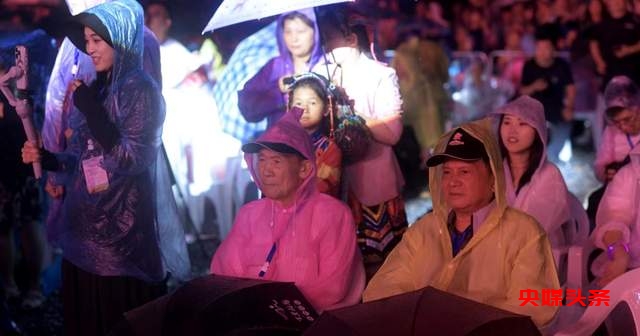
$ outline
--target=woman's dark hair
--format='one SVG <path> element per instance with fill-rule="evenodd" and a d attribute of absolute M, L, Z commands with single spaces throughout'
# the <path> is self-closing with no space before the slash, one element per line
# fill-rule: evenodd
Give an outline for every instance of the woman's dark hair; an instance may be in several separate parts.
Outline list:
<path fill-rule="evenodd" d="M 312 73 L 308 73 L 298 76 L 295 81 L 292 85 L 291 84 L 288 105 L 289 110 L 293 106 L 294 92 L 296 89 L 304 87 L 309 88 L 315 92 L 321 100 L 324 105 L 324 111 L 328 111 L 329 107 L 329 100 L 328 81 L 318 74 Z M 329 129 L 329 118 L 323 118 L 320 128 L 324 135 L 328 135 Z"/>
<path fill-rule="evenodd" d="M 342 4 L 321 7 L 318 11 L 318 22 L 323 39 L 327 39 L 328 36 L 332 36 L 336 34 L 341 34 L 344 38 L 354 33 L 357 38 L 359 50 L 370 56 L 370 41 L 367 27 L 369 23 L 367 19 L 349 7 Z"/>
<path fill-rule="evenodd" d="M 292 12 L 287 14 L 283 17 L 281 21 L 283 25 L 286 21 L 290 20 L 299 19 L 305 23 L 307 25 L 313 29 L 315 29 L 315 26 L 313 21 L 304 14 L 299 12 Z"/>
<path fill-rule="evenodd" d="M 355 22 L 357 23 L 352 24 L 349 26 L 351 30 L 357 37 L 358 45 L 358 49 L 362 52 L 366 54 L 371 57 L 370 41 L 366 25 L 365 23 Z"/>
<path fill-rule="evenodd" d="M 528 166 L 516 187 L 515 194 L 516 192 L 516 196 L 522 188 L 531 181 L 532 177 L 541 162 L 544 151 L 544 146 L 540 137 L 540 134 L 536 131 L 536 135 L 532 144 L 530 148 L 529 161 Z M 510 164 L 510 159 L 508 151 L 504 144 L 500 130 L 498 133 L 498 142 L 502 156 L 507 159 Z M 500 118 L 500 128 L 504 118 L 505 114 L 502 114 Z"/>
<path fill-rule="evenodd" d="M 329 5 L 327 6 L 322 6 L 316 10 L 317 16 L 317 21 L 321 32 L 324 38 L 332 33 L 341 33 L 345 38 L 350 32 L 347 24 L 347 20 L 344 14 L 344 5 Z"/>

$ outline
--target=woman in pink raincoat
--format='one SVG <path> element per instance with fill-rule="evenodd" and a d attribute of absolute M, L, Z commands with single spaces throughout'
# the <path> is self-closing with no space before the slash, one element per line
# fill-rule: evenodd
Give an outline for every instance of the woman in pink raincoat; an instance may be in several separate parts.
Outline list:
<path fill-rule="evenodd" d="M 332 197 L 316 190 L 316 172 L 314 152 L 309 136 L 299 123 L 300 114 L 288 113 L 254 142 L 245 144 L 242 149 L 254 180 L 266 197 L 241 207 L 229 236 L 222 243 L 211 261 L 211 270 L 214 274 L 279 281 L 294 282 L 316 310 L 320 311 L 358 303 L 365 284 L 365 276 L 360 253 L 357 247 L 352 214 L 344 204 Z"/>

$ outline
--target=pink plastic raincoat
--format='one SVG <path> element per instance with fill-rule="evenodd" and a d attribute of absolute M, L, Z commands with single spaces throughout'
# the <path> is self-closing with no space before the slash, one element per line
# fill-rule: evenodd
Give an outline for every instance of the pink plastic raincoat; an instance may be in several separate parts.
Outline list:
<path fill-rule="evenodd" d="M 276 245 L 275 254 L 263 279 L 268 280 L 294 282 L 316 309 L 320 311 L 358 303 L 365 284 L 365 277 L 362 259 L 356 244 L 355 225 L 350 211 L 343 203 L 328 195 L 319 193 L 316 189 L 316 172 L 313 149 L 308 135 L 300 125 L 295 113 L 288 113 L 256 141 L 284 143 L 296 149 L 313 162 L 313 171 L 298 189 L 295 204 L 284 208 L 279 202 L 266 198 L 249 203 L 240 209 L 230 234 L 218 249 L 211 262 L 211 273 L 248 278 L 261 278 L 259 274 L 275 241 Z M 251 172 L 259 188 L 261 183 L 258 175 L 255 154 L 244 154 Z"/>
<path fill-rule="evenodd" d="M 623 161 L 629 153 L 640 141 L 640 134 L 632 136 L 626 134 L 616 127 L 612 125 L 608 125 L 603 132 L 601 143 L 597 150 L 594 165 L 595 176 L 602 182 L 604 182 L 606 174 L 606 166 L 611 163 Z"/>
<path fill-rule="evenodd" d="M 607 231 L 622 231 L 622 242 L 628 244 L 630 257 L 629 268 L 635 268 L 640 267 L 640 157 L 640 145 L 630 152 L 631 163 L 620 169 L 608 186 L 598 208 L 596 219 L 596 227 L 592 235 L 593 243 L 598 247 L 605 250 L 607 249 L 602 240 L 604 235 Z M 606 259 L 606 253 L 594 263 L 593 270 L 596 275 L 601 275 L 603 264 Z"/>

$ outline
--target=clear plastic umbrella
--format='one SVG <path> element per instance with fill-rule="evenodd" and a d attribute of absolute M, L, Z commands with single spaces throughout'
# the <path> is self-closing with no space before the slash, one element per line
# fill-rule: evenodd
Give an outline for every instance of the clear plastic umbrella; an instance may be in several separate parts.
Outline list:
<path fill-rule="evenodd" d="M 70 11 L 71 15 L 76 15 L 83 11 L 87 9 L 103 3 L 107 1 L 108 0 L 66 0 L 66 2 Z"/>
<path fill-rule="evenodd" d="M 242 22 L 264 18 L 296 10 L 344 2 L 352 2 L 356 0 L 280 0 L 276 1 L 272 0 L 224 0 L 216 11 L 203 31 L 203 34 L 209 31 L 234 24 Z"/>

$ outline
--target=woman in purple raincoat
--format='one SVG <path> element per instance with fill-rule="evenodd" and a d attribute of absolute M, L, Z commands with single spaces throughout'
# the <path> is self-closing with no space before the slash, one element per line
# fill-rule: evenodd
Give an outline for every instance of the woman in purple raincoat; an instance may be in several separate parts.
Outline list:
<path fill-rule="evenodd" d="M 267 117 L 268 123 L 267 128 L 271 127 L 286 111 L 287 101 L 287 85 L 283 82 L 284 78 L 307 72 L 321 59 L 322 55 L 319 32 L 315 19 L 315 15 L 311 9 L 305 9 L 292 12 L 282 15 L 278 20 L 276 35 L 280 55 L 272 59 L 252 78 L 247 82 L 242 90 L 238 91 L 238 106 L 244 118 L 250 122 L 258 122 Z"/>

